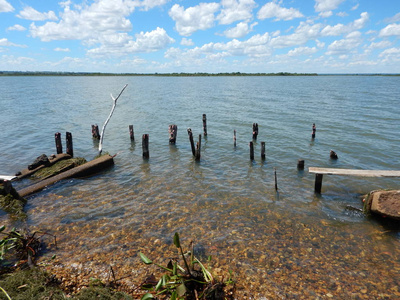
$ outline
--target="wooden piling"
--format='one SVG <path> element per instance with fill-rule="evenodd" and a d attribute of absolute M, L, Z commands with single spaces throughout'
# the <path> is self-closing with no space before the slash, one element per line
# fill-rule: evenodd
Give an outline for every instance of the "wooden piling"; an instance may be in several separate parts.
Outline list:
<path fill-rule="evenodd" d="M 258 135 L 258 123 L 253 123 L 253 140 L 256 140 Z"/>
<path fill-rule="evenodd" d="M 323 174 L 318 174 L 317 172 L 315 179 L 315 193 L 319 193 L 320 194 L 321 192 L 323 176 Z"/>
<path fill-rule="evenodd" d="M 265 160 L 266 157 L 265 152 L 265 142 L 261 142 L 261 159 L 264 160 Z"/>
<path fill-rule="evenodd" d="M 298 170 L 304 170 L 305 163 L 304 160 L 300 159 L 299 158 L 297 165 Z"/>
<path fill-rule="evenodd" d="M 313 123 L 312 130 L 312 139 L 314 139 L 316 134 L 316 127 L 315 123 Z"/>
<path fill-rule="evenodd" d="M 97 124 L 95 125 L 91 125 L 92 127 L 92 137 L 95 139 L 100 140 L 100 135 L 98 126 Z"/>
<path fill-rule="evenodd" d="M 276 168 L 274 168 L 274 172 L 275 184 L 275 190 L 278 191 L 278 187 L 277 178 Z"/>
<path fill-rule="evenodd" d="M 204 137 L 208 136 L 207 135 L 207 118 L 206 114 L 203 114 L 203 127 Z"/>
<path fill-rule="evenodd" d="M 198 141 L 196 146 L 195 157 L 196 161 L 200 161 L 201 153 L 201 133 L 199 136 L 199 141 Z"/>
<path fill-rule="evenodd" d="M 236 147 L 236 130 L 234 130 L 233 140 L 234 142 L 234 147 Z"/>
<path fill-rule="evenodd" d="M 174 144 L 176 143 L 177 133 L 177 125 L 169 125 L 169 142 L 170 144 Z"/>
<path fill-rule="evenodd" d="M 195 156 L 195 148 L 194 143 L 193 136 L 191 128 L 188 128 L 187 130 L 189 138 L 190 144 L 191 144 L 191 148 L 193 156 Z"/>
<path fill-rule="evenodd" d="M 133 125 L 129 125 L 129 128 L 130 140 L 133 141 L 135 140 L 134 135 L 134 130 Z"/>
<path fill-rule="evenodd" d="M 62 133 L 58 132 L 56 133 L 55 134 L 55 141 L 57 154 L 59 154 L 63 153 L 61 138 L 61 134 Z"/>
<path fill-rule="evenodd" d="M 142 146 L 143 154 L 143 158 L 148 159 L 149 159 L 149 134 L 143 134 L 142 139 Z"/>
<path fill-rule="evenodd" d="M 70 155 L 72 158 L 73 156 L 73 145 L 72 134 L 70 132 L 66 132 L 66 153 Z"/>
<path fill-rule="evenodd" d="M 249 144 L 250 148 L 250 160 L 252 160 L 253 162 L 254 158 L 254 148 L 253 143 L 251 140 Z"/>

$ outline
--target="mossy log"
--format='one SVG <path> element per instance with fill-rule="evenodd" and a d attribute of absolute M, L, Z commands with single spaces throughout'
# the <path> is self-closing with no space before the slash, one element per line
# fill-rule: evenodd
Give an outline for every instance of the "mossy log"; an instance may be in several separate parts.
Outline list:
<path fill-rule="evenodd" d="M 35 184 L 25 188 L 19 191 L 18 192 L 21 197 L 26 197 L 26 196 L 37 192 L 52 184 L 64 179 L 89 176 L 101 171 L 113 165 L 114 164 L 113 157 L 107 154 L 99 157 L 91 161 L 57 175 L 46 179 L 39 182 Z"/>
<path fill-rule="evenodd" d="M 47 167 L 44 165 L 40 165 L 40 166 L 31 170 L 30 170 L 27 168 L 22 170 L 16 174 L 17 178 L 20 179 L 30 176 L 34 174 L 41 169 Z M 50 163 L 49 166 L 51 166 L 60 161 L 63 160 L 72 158 L 71 155 L 64 153 L 60 154 L 58 154 L 53 158 L 50 157 L 49 162 Z"/>

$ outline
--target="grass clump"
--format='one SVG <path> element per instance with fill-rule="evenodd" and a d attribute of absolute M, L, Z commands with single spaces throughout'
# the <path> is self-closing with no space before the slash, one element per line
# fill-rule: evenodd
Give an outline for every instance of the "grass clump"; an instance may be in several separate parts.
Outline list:
<path fill-rule="evenodd" d="M 81 165 L 87 162 L 85 158 L 77 157 L 76 158 L 72 158 L 59 161 L 53 165 L 48 167 L 43 168 L 37 171 L 33 176 L 34 177 L 42 180 L 59 174 L 73 168 Z"/>
<path fill-rule="evenodd" d="M 4 210 L 5 212 L 9 214 L 12 219 L 21 220 L 25 219 L 27 216 L 25 212 L 24 211 L 24 207 L 27 202 L 24 198 L 20 196 L 16 190 L 11 186 L 7 189 L 4 185 L 0 185 L 0 208 Z"/>

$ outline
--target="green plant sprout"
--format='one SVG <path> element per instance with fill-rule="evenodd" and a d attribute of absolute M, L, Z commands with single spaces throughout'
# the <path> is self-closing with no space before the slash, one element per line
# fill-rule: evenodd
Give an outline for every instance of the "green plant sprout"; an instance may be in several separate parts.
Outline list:
<path fill-rule="evenodd" d="M 170 297 L 169 300 L 182 300 L 180 299 L 190 300 L 195 299 L 220 300 L 228 299 L 224 292 L 224 288 L 228 283 L 234 286 L 234 282 L 231 277 L 231 271 L 229 280 L 226 282 L 218 282 L 207 268 L 194 256 L 193 247 L 193 243 L 191 243 L 192 251 L 188 251 L 186 256 L 180 244 L 179 234 L 175 233 L 173 240 L 174 244 L 178 249 L 184 263 L 184 267 L 180 266 L 177 261 L 170 261 L 166 267 L 154 262 L 150 259 L 140 252 L 139 255 L 142 261 L 148 265 L 153 264 L 166 271 L 155 285 L 156 280 L 150 280 L 141 285 L 143 289 L 156 292 L 155 295 L 149 292 L 144 295 L 140 300 L 154 299 L 158 296 Z M 189 256 L 190 258 L 188 263 Z"/>

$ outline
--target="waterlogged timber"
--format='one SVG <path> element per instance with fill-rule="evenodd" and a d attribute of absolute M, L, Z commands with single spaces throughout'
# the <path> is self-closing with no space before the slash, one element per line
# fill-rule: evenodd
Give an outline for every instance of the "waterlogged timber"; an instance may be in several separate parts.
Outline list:
<path fill-rule="evenodd" d="M 26 206 L 27 222 L 32 231 L 48 231 L 57 236 L 59 248 L 39 258 L 72 290 L 77 290 L 77 284 L 88 284 L 91 277 L 108 281 L 111 264 L 117 278 L 123 278 L 124 289 L 131 291 L 153 272 L 157 274 L 160 270 L 144 268 L 137 253 L 141 252 L 161 263 L 178 256 L 171 238 L 178 231 L 186 248 L 194 239 L 196 255 L 202 261 L 209 255 L 213 256 L 210 266 L 216 274 L 226 277 L 230 269 L 238 283 L 237 299 L 337 298 L 342 299 L 394 299 L 399 297 L 400 275 L 400 242 L 399 228 L 382 220 L 369 219 L 355 208 L 362 208 L 363 195 L 375 189 L 398 189 L 398 178 L 330 176 L 324 183 L 324 194 L 314 194 L 314 176 L 295 166 L 300 158 L 308 165 L 329 168 L 385 170 L 399 169 L 398 146 L 400 83 L 396 76 L 222 76 L 218 77 L 104 76 L 10 77 L 0 80 L 0 101 L 3 124 L 0 162 L 2 174 L 12 174 L 31 158 L 32 153 L 45 153 L 54 148 L 54 132 L 74 132 L 74 155 L 89 158 L 97 155 L 98 142 L 91 138 L 90 125 L 103 122 L 111 104 L 108 93 L 118 93 L 122 84 L 129 84 L 107 129 L 103 148 L 114 155 L 115 167 L 93 177 L 66 180 L 30 197 Z M 202 116 L 207 113 L 207 138 L 201 141 L 201 157 L 199 162 L 192 154 L 190 142 L 186 134 L 178 135 L 175 145 L 169 143 L 168 125 L 175 124 L 184 131 L 190 127 L 195 138 L 203 132 Z M 132 124 L 137 135 L 149 134 L 152 155 L 143 161 L 141 140 L 131 141 L 127 134 L 128 124 Z M 256 121 L 259 126 L 259 134 L 254 144 L 255 160 L 249 161 L 249 143 L 252 139 L 252 125 Z M 13 223 L 6 214 L 0 212 L 0 222 L 11 228 Z M 314 139 L 309 135 L 312 122 L 319 130 Z M 329 149 L 336 149 L 338 160 L 329 159 Z M 265 143 L 265 161 L 260 156 L 261 141 Z M 275 190 L 274 169 L 277 173 L 279 190 Z M 29 130 L 22 132 L 14 124 L 20 124 Z M 18 191 L 24 182 L 15 182 Z M 54 253 L 57 257 L 55 261 L 50 260 Z M 232 130 L 236 135 L 232 144 Z M 51 85 L 58 89 L 45 89 Z"/>

